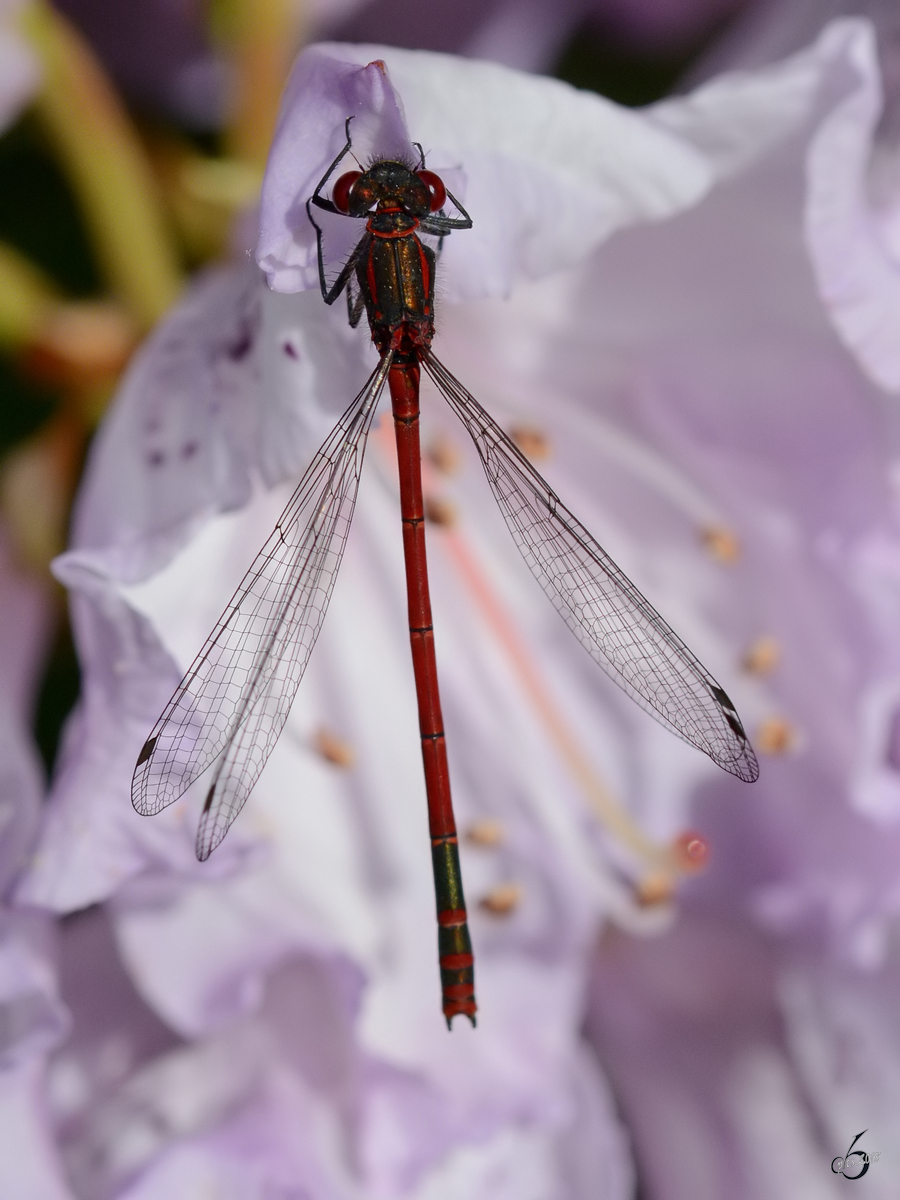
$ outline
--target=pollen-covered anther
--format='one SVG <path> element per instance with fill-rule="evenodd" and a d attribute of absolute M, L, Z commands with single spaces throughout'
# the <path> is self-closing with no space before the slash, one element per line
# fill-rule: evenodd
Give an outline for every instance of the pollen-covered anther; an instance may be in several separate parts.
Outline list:
<path fill-rule="evenodd" d="M 747 673 L 760 676 L 769 675 L 777 669 L 781 662 L 781 644 L 776 638 L 770 635 L 762 635 L 753 641 L 744 654 L 740 663 Z"/>
<path fill-rule="evenodd" d="M 453 502 L 445 498 L 426 494 L 424 498 L 424 513 L 427 521 L 440 527 L 451 528 L 457 523 L 457 509 Z"/>
<path fill-rule="evenodd" d="M 472 845 L 482 848 L 494 848 L 502 844 L 505 839 L 505 828 L 502 822 L 489 818 L 473 822 L 465 831 L 464 836 L 466 841 Z"/>
<path fill-rule="evenodd" d="M 674 895 L 674 881 L 671 873 L 664 871 L 655 871 L 644 876 L 635 884 L 634 896 L 638 905 L 647 908 L 657 907 L 670 903 Z"/>
<path fill-rule="evenodd" d="M 742 549 L 739 539 L 733 531 L 724 526 L 707 526 L 700 531 L 700 538 L 703 545 L 706 550 L 714 560 L 724 565 L 734 565 L 741 557 Z"/>
<path fill-rule="evenodd" d="M 551 442 L 547 435 L 536 427 L 525 425 L 515 425 L 510 430 L 511 438 L 526 457 L 534 461 L 545 461 L 551 456 Z"/>
<path fill-rule="evenodd" d="M 313 736 L 312 742 L 313 748 L 318 755 L 326 761 L 335 766 L 345 769 L 352 767 L 355 763 L 355 753 L 351 745 L 324 727 L 320 727 Z"/>
<path fill-rule="evenodd" d="M 451 438 L 442 435 L 431 441 L 426 451 L 427 457 L 431 464 L 443 474 L 452 475 L 459 469 L 461 458 L 458 446 Z"/>
<path fill-rule="evenodd" d="M 518 908 L 523 898 L 523 889 L 519 884 L 508 882 L 497 886 L 484 896 L 479 902 L 479 907 L 484 911 L 495 916 L 508 916 Z"/>
<path fill-rule="evenodd" d="M 779 756 L 789 753 L 797 748 L 799 744 L 799 735 L 795 726 L 784 717 L 768 717 L 759 726 L 754 739 L 754 744 L 761 753 L 771 756 Z"/>

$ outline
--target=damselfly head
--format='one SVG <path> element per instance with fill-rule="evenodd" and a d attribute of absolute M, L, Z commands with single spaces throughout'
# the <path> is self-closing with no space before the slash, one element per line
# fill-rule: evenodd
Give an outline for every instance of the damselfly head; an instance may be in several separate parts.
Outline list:
<path fill-rule="evenodd" d="M 421 218 L 442 208 L 446 200 L 446 190 L 440 177 L 433 172 L 423 169 L 415 171 L 404 163 L 384 160 L 375 163 L 366 170 L 348 172 L 338 178 L 332 190 L 332 202 L 339 211 L 358 218 L 373 209 L 398 208 L 416 218 Z"/>

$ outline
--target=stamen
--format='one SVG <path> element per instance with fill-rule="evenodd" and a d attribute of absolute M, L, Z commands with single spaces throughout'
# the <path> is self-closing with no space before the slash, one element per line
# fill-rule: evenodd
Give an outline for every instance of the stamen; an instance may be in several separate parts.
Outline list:
<path fill-rule="evenodd" d="M 701 540 L 708 553 L 717 561 L 724 565 L 732 566 L 741 558 L 742 548 L 736 534 L 726 527 L 710 526 L 700 531 Z"/>
<path fill-rule="evenodd" d="M 459 469 L 461 458 L 458 446 L 449 438 L 445 436 L 441 436 L 432 441 L 427 450 L 427 456 L 433 466 L 443 474 L 452 475 Z"/>
<path fill-rule="evenodd" d="M 356 757 L 353 748 L 326 728 L 321 726 L 312 738 L 313 749 L 326 761 L 339 768 L 348 769 L 355 764 Z"/>
<path fill-rule="evenodd" d="M 778 756 L 786 754 L 797 748 L 799 741 L 799 735 L 794 725 L 784 717 L 768 717 L 760 724 L 754 741 L 760 752 L 767 755 Z"/>
<path fill-rule="evenodd" d="M 466 841 L 471 844 L 483 848 L 493 848 L 499 846 L 505 839 L 505 828 L 500 821 L 493 819 L 484 819 L 474 823 L 467 828 L 464 834 Z"/>
<path fill-rule="evenodd" d="M 523 890 L 521 886 L 513 882 L 509 882 L 497 886 L 484 896 L 479 902 L 479 907 L 484 911 L 495 916 L 509 916 L 520 904 L 523 897 Z"/>
<path fill-rule="evenodd" d="M 570 726 L 552 699 L 549 688 L 542 678 L 515 626 L 515 622 L 496 596 L 470 547 L 458 528 L 447 528 L 440 537 L 445 551 L 454 562 L 461 579 L 465 582 L 482 617 L 507 659 L 522 689 L 594 815 L 605 828 L 642 863 L 672 880 L 684 871 L 674 860 L 670 847 L 660 845 L 649 838 L 615 797 L 582 751 L 571 731 Z M 493 835 L 500 841 L 500 830 L 484 831 L 492 822 L 478 822 L 467 831 L 466 840 L 485 847 Z M 388 422 L 385 418 L 375 434 L 378 444 L 391 459 L 395 457 Z M 427 488 L 431 483 L 428 460 L 422 460 L 423 483 Z M 540 435 L 542 447 L 549 451 L 548 442 Z"/>
<path fill-rule="evenodd" d="M 634 898 L 641 907 L 657 907 L 670 903 L 674 896 L 674 879 L 671 875 L 663 871 L 649 873 L 637 882 L 634 891 Z"/>
<path fill-rule="evenodd" d="M 778 640 L 770 635 L 761 635 L 749 646 L 742 659 L 742 667 L 748 673 L 762 676 L 771 674 L 781 663 L 781 646 Z"/>
<path fill-rule="evenodd" d="M 426 495 L 424 499 L 424 512 L 426 520 L 441 527 L 450 528 L 456 524 L 457 516 L 456 506 L 449 500 L 441 497 Z"/>
<path fill-rule="evenodd" d="M 525 456 L 534 461 L 545 461 L 551 456 L 551 444 L 547 435 L 535 427 L 523 425 L 515 425 L 510 430 L 510 436 L 515 443 Z"/>
<path fill-rule="evenodd" d="M 468 585 L 483 618 L 506 655 L 526 695 L 594 813 L 610 832 L 642 860 L 656 863 L 667 858 L 667 851 L 651 841 L 615 799 L 579 747 L 566 721 L 555 705 L 543 680 L 517 633 L 511 616 L 505 612 L 461 534 L 451 529 L 443 537 L 445 548 L 456 564 L 460 576 Z"/>

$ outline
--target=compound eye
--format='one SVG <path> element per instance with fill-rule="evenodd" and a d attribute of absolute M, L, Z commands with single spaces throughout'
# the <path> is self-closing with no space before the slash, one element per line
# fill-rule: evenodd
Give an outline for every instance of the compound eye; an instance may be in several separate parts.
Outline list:
<path fill-rule="evenodd" d="M 332 201 L 334 205 L 341 213 L 349 214 L 350 191 L 362 175 L 361 171 L 351 171 L 340 176 L 334 185 L 332 192 Z"/>
<path fill-rule="evenodd" d="M 441 209 L 446 201 L 446 190 L 441 178 L 435 173 L 424 169 L 415 173 L 428 189 L 430 196 L 430 211 L 435 212 Z"/>

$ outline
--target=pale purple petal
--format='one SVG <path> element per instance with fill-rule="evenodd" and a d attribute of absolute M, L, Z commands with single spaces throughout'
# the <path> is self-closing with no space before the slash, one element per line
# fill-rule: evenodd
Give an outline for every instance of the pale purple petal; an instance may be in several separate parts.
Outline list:
<path fill-rule="evenodd" d="M 763 758 L 760 780 L 748 797 L 710 779 L 694 796 L 694 818 L 711 843 L 711 869 L 685 897 L 680 925 L 659 943 L 609 942 L 598 959 L 591 1027 L 634 1134 L 641 1174 L 654 1200 L 828 1195 L 829 1162 L 867 1125 L 876 1133 L 866 1150 L 881 1150 L 896 1134 L 897 1029 L 894 1015 L 898 837 L 898 526 L 893 441 L 878 393 L 838 341 L 808 277 L 803 226 L 807 148 L 839 123 L 845 101 L 866 91 L 855 62 L 866 28 L 844 24 L 825 32 L 817 46 L 831 52 L 806 127 L 670 225 L 626 234 L 603 250 L 573 290 L 565 336 L 544 371 L 560 390 L 580 387 L 587 427 L 605 420 L 610 445 L 622 447 L 625 431 L 664 454 L 669 475 L 686 474 L 727 519 L 743 547 L 742 559 L 726 569 L 735 581 L 727 605 L 701 595 L 710 624 L 721 629 L 733 659 L 721 672 L 730 691 L 743 653 L 760 633 L 775 635 L 783 657 L 769 674 L 735 683 L 734 695 L 751 728 L 770 714 L 786 718 L 797 739 L 782 755 Z M 671 549 L 686 592 L 696 571 L 686 543 L 661 527 L 656 559 Z M 855 186 L 858 139 L 830 145 L 832 178 Z M 881 1159 L 867 1175 L 875 1195 L 893 1196 L 897 1176 Z M 611 507 L 631 498 L 605 471 L 593 485 Z M 793 1147 L 784 1169 L 763 1177 L 759 1168 L 775 1144 Z M 530 342 L 525 305 L 504 350 L 510 358 Z M 851 272 L 860 260 L 849 241 L 841 249 L 841 270 Z M 645 500 L 629 507 L 629 525 L 651 520 Z M 492 326 L 484 309 L 467 333 Z M 674 505 L 687 497 L 660 477 Z"/>
<path fill-rule="evenodd" d="M 876 966 L 887 954 L 897 903 L 898 829 L 891 794 L 866 808 L 864 780 L 886 778 L 898 659 L 890 455 L 876 395 L 836 339 L 813 286 L 803 242 L 804 153 L 837 109 L 858 38 L 845 24 L 791 63 L 637 115 L 481 65 L 427 59 L 432 98 L 413 57 L 384 52 L 416 138 L 466 171 L 468 206 L 493 155 L 482 213 L 489 295 L 566 259 L 560 248 L 580 221 L 579 270 L 444 312 L 437 351 L 506 425 L 536 426 L 551 453 L 543 470 L 727 686 L 754 728 L 774 713 L 788 718 L 798 737 L 748 795 L 607 686 L 531 583 L 455 430 L 427 399 L 426 438 L 450 439 L 463 461 L 454 475 L 429 465 L 426 487 L 455 508 L 456 524 L 428 530 L 439 660 L 459 826 L 495 818 L 506 834 L 498 846 L 462 846 L 478 961 L 479 1028 L 445 1031 L 439 1016 L 425 810 L 403 615 L 403 572 L 389 427 L 374 431 L 347 557 L 317 651 L 281 741 L 236 827 L 208 867 L 190 864 L 196 797 L 147 822 L 131 814 L 127 788 L 142 718 L 190 659 L 288 492 L 258 490 L 300 466 L 371 360 L 363 330 L 351 335 L 315 294 L 262 300 L 253 367 L 203 374 L 254 286 L 232 276 L 195 295 L 189 347 L 175 380 L 223 383 L 231 416 L 195 422 L 209 443 L 200 484 L 143 470 L 135 441 L 143 413 L 163 411 L 164 459 L 182 440 L 181 407 L 159 410 L 173 344 L 161 333 L 91 466 L 76 548 L 58 568 L 76 588 L 88 686 L 29 886 L 65 908 L 79 896 L 113 895 L 117 942 L 141 996 L 190 1044 L 141 1065 L 70 1141 L 70 1162 L 87 1190 L 115 1189 L 137 1200 L 237 1180 L 244 1196 L 347 1193 L 345 1145 L 374 1194 L 397 1197 L 597 1196 L 598 1146 L 616 1166 L 602 1183 L 616 1200 L 630 1191 L 627 1151 L 599 1078 L 579 1042 L 587 965 L 601 920 L 634 918 L 624 899 L 637 864 L 593 819 L 583 785 L 497 627 L 515 630 L 565 728 L 626 808 L 662 843 L 695 815 L 714 845 L 711 871 L 686 899 L 686 921 L 661 944 L 607 944 L 594 990 L 592 1034 L 607 1055 L 656 1197 L 797 1196 L 817 1149 L 796 1063 L 780 1038 L 779 955 L 797 947 Z M 312 123 L 308 151 L 323 161 L 278 167 L 274 223 L 286 272 L 304 268 L 285 209 L 328 164 L 325 124 Z M 634 156 L 601 166 L 591 141 L 571 178 L 573 132 L 531 145 L 573 102 L 635 146 Z M 484 121 L 491 89 L 467 93 L 459 132 L 439 86 L 453 74 L 495 86 L 503 122 Z M 783 1124 L 798 1157 L 777 1186 L 751 1175 Z M 760 632 L 778 637 L 784 661 L 769 677 L 743 676 L 741 657 Z M 396 131 L 402 118 L 379 67 L 352 76 L 378 88 L 368 111 Z M 445 266 L 459 298 L 478 261 L 460 233 L 449 240 Z M 701 535 L 710 525 L 733 529 L 744 556 L 730 567 L 707 554 Z M 521 901 L 502 919 L 478 904 L 509 880 L 521 886 Z M 316 739 L 325 727 L 355 752 L 354 766 L 329 761 Z M 601 228 L 669 214 L 671 219 L 624 231 L 590 258 Z M 507 161 L 497 149 L 517 110 L 522 128 Z M 281 135 L 301 138 L 298 110 L 286 108 Z M 532 187 L 529 155 L 546 164 L 543 183 Z M 652 175 L 650 144 L 673 149 Z M 552 214 L 560 241 L 543 245 Z M 492 626 L 484 589 L 502 616 Z M 549 125 L 522 119 L 542 107 Z M 569 186 L 586 208 L 566 207 Z"/>
<path fill-rule="evenodd" d="M 60 997 L 53 965 L 53 932 L 46 914 L 3 908 L 0 912 L 0 1194 L 13 1200 L 72 1200 L 57 1157 L 48 1116 L 44 1088 L 46 1055 L 64 1039 L 70 1027 L 69 1015 Z"/>
<path fill-rule="evenodd" d="M 30 1062 L 17 1068 L 0 1073 L 0 1193 L 7 1200 L 77 1200 L 64 1176 L 51 1133 L 46 1124 L 46 1105 L 43 1064 Z"/>
<path fill-rule="evenodd" d="M 900 1167 L 890 1150 L 900 1131 L 900 1077 L 897 1067 L 900 1056 L 900 1041 L 895 1002 L 899 971 L 895 954 L 880 973 L 854 972 L 800 956 L 784 970 L 778 990 L 787 1043 L 803 1088 L 813 1110 L 831 1156 L 844 1156 L 860 1127 L 856 1122 L 864 1112 L 866 1134 L 856 1146 L 872 1157 L 866 1177 L 873 1195 L 888 1200 L 900 1187 Z M 848 1169 L 855 1175 L 863 1164 L 857 1160 Z"/>
<path fill-rule="evenodd" d="M 45 786 L 43 772 L 29 728 L 39 673 L 50 635 L 52 615 L 49 594 L 41 582 L 16 566 L 6 532 L 0 527 L 0 610 L 4 614 L 0 630 L 0 895 L 6 895 L 36 837 L 40 806 Z"/>
<path fill-rule="evenodd" d="M 26 913 L 5 909 L 0 915 L 0 1063 L 5 1068 L 11 1068 L 44 1052 L 57 1043 L 66 1031 L 69 1018 L 59 999 L 51 963 L 52 951 L 51 930 L 46 917 L 39 913 Z"/>
<path fill-rule="evenodd" d="M 756 1200 L 789 1200 L 801 1194 L 823 1198 L 833 1194 L 815 1181 L 826 1178 L 831 1156 L 819 1147 L 800 1083 L 782 1046 L 776 993 L 777 967 L 773 949 L 751 928 L 730 913 L 728 918 L 685 916 L 668 936 L 654 942 L 611 937 L 596 959 L 588 1026 L 613 1082 L 633 1137 L 644 1187 L 655 1200 L 715 1200 L 724 1195 Z M 790 1153 L 777 1156 L 779 1167 L 766 1174 L 759 1165 L 771 1162 L 772 1145 L 790 1147 Z"/>
<path fill-rule="evenodd" d="M 38 850 L 16 892 L 18 901 L 64 911 L 81 908 L 109 895 L 122 881 L 145 864 L 156 843 L 175 845 L 168 851 L 190 864 L 190 838 L 164 828 L 147 829 L 128 801 L 132 766 L 149 725 L 180 676 L 151 627 L 117 597 L 99 571 L 65 574 L 73 587 L 72 617 L 84 664 L 81 698 L 64 731 L 53 792 L 46 809 Z M 151 838 L 148 849 L 141 853 L 140 838 Z"/>
<path fill-rule="evenodd" d="M 897 600 L 890 566 L 898 552 L 890 462 L 879 399 L 835 339 L 810 282 L 803 244 L 803 141 L 772 152 L 683 218 L 621 236 L 600 253 L 568 299 L 566 335 L 543 362 L 534 354 L 535 330 L 545 311 L 514 300 L 517 334 L 499 342 L 513 393 L 543 390 L 559 415 L 555 394 L 570 391 L 581 403 L 586 428 L 608 426 L 606 460 L 625 451 L 624 433 L 655 449 L 668 466 L 654 480 L 671 504 L 668 518 L 622 488 L 622 475 L 604 470 L 590 485 L 610 512 L 623 511 L 657 574 L 667 560 L 674 587 L 667 593 L 648 569 L 611 550 L 723 681 L 752 730 L 769 716 L 786 718 L 798 742 L 788 754 L 767 763 L 751 797 L 712 828 L 740 830 L 743 863 L 757 862 L 757 912 L 783 934 L 824 932 L 833 950 L 861 962 L 877 962 L 896 911 L 898 838 L 889 789 L 895 786 L 891 752 L 897 676 Z M 743 558 L 726 571 L 707 561 L 712 588 L 699 573 L 701 528 L 722 523 L 736 531 Z M 761 634 L 775 636 L 784 659 L 772 676 L 741 680 L 739 659 Z M 498 330 L 499 315 L 485 309 L 465 319 L 467 336 L 488 363 L 488 338 Z M 711 785 L 701 814 L 707 822 L 725 800 L 727 781 Z M 876 814 L 868 779 L 879 780 L 878 825 L 861 819 L 854 807 Z M 839 53 L 828 68 L 840 81 L 846 68 Z M 694 481 L 693 492 L 675 483 L 678 473 Z M 446 331 L 463 323 L 461 310 L 445 323 Z"/>
<path fill-rule="evenodd" d="M 822 96 L 823 79 L 833 78 L 835 88 L 855 73 L 857 60 L 870 60 L 870 30 L 865 22 L 848 20 L 831 23 L 811 45 L 784 60 L 752 71 L 730 70 L 703 84 L 687 95 L 669 98 L 649 107 L 646 112 L 661 125 L 694 146 L 708 158 L 717 178 L 724 178 L 751 165 L 769 150 L 802 130 L 805 123 L 819 111 L 828 111 L 828 119 L 820 123 L 827 129 L 838 103 L 838 95 Z"/>
<path fill-rule="evenodd" d="M 11 2 L 4 5 L 4 11 L 0 9 L 0 132 L 5 131 L 17 118 L 36 93 L 41 83 L 41 71 L 33 51 L 15 27 L 15 13 L 23 5 L 18 2 Z"/>
<path fill-rule="evenodd" d="M 90 552 L 122 581 L 137 581 L 167 562 L 197 527 L 213 513 L 231 511 L 247 504 L 255 480 L 270 486 L 296 474 L 366 376 L 366 347 L 347 327 L 344 314 L 329 311 L 317 297 L 277 297 L 267 291 L 255 267 L 215 270 L 199 280 L 154 332 L 131 365 L 115 403 L 91 451 L 90 467 L 76 503 L 73 549 Z"/>
<path fill-rule="evenodd" d="M 52 1140 L 43 1089 L 46 1054 L 64 1038 L 69 1028 L 69 1016 L 60 998 L 52 964 L 53 940 L 49 919 L 43 914 L 4 909 L 0 913 L 0 1194 L 13 1200 L 69 1200 L 70 1194 L 64 1182 Z"/>
<path fill-rule="evenodd" d="M 523 1122 L 541 1132 L 545 1169 L 568 1172 L 569 1153 L 590 1164 L 597 1130 L 569 1119 L 572 1070 L 559 1056 L 579 1013 L 579 949 L 592 937 L 594 914 L 615 895 L 571 780 L 566 780 L 511 667 L 482 634 L 474 659 L 461 649 L 473 634 L 473 595 L 448 549 L 433 555 L 438 618 L 446 638 L 442 657 L 447 713 L 462 748 L 458 801 L 461 821 L 488 813 L 510 823 L 510 845 L 500 855 L 466 851 L 473 899 L 512 876 L 523 882 L 526 899 L 502 936 L 494 917 L 472 913 L 482 948 L 478 979 L 487 1016 L 475 1040 L 460 1029 L 448 1040 L 437 1004 L 431 886 L 414 701 L 403 622 L 403 575 L 390 439 L 375 435 L 350 548 L 320 645 L 286 732 L 241 821 L 209 865 L 191 865 L 195 813 L 190 800 L 152 821 L 135 816 L 128 801 L 128 782 L 140 739 L 140 716 L 188 661 L 253 549 L 271 526 L 287 492 L 259 495 L 241 512 L 209 518 L 160 572 L 124 587 L 118 576 L 143 573 L 154 544 L 153 493 L 123 504 L 115 522 L 83 533 L 89 548 L 70 552 L 58 567 L 76 589 L 76 628 L 85 659 L 85 699 L 69 736 L 39 855 L 22 895 L 62 909 L 116 891 L 116 931 L 133 979 L 152 1007 L 185 1036 L 208 1037 L 225 1024 L 257 1012 L 304 1056 L 322 1042 L 322 1004 L 298 1027 L 308 985 L 290 974 L 288 963 L 314 957 L 345 999 L 324 1006 L 347 1014 L 332 1036 L 336 1056 L 349 1041 L 373 1068 L 358 1152 L 391 1194 L 427 1177 L 455 1146 L 495 1136 L 497 1146 L 480 1165 L 463 1157 L 458 1170 L 488 1183 L 498 1163 L 514 1188 L 522 1146 L 510 1131 Z M 472 462 L 449 485 L 478 558 L 526 626 L 556 642 L 555 616 L 536 588 L 519 597 L 501 581 L 521 565 L 499 518 L 485 526 L 478 465 Z M 315 732 L 322 722 L 338 729 L 357 752 L 359 767 L 349 774 L 329 766 L 315 751 Z M 139 452 L 111 435 L 93 458 L 94 487 L 103 495 L 104 473 L 126 471 Z M 585 688 L 576 665 L 558 685 L 576 720 L 579 695 L 612 727 L 605 697 Z M 333 374 L 311 396 L 310 426 L 322 425 L 343 368 L 335 334 Z M 116 1141 L 100 1117 L 71 1142 L 71 1162 L 92 1161 L 89 1147 Z M 625 1194 L 628 1159 L 609 1117 L 599 1116 L 602 1128 L 619 1148 L 612 1197 Z M 161 1171 L 170 1158 L 159 1143 L 148 1152 Z M 493 1070 L 483 1070 L 484 1043 L 497 1045 Z M 497 758 L 497 745 L 516 745 L 517 756 Z M 565 1131 L 567 1152 L 554 1150 L 557 1129 Z M 284 969 L 283 1001 L 272 998 Z"/>
<path fill-rule="evenodd" d="M 318 288 L 314 233 L 306 217 L 305 202 L 343 143 L 344 120 L 355 111 L 330 79 L 347 70 L 350 78 L 369 79 L 371 60 L 384 60 L 404 105 L 410 136 L 423 144 L 431 170 L 463 169 L 467 182 L 461 199 L 473 215 L 474 229 L 448 238 L 442 257 L 442 294 L 449 300 L 508 293 L 515 280 L 544 275 L 579 260 L 615 228 L 636 221 L 661 217 L 695 201 L 709 183 L 709 166 L 694 149 L 639 115 L 553 80 L 523 75 L 493 64 L 372 46 L 334 46 L 313 47 L 300 56 L 283 108 L 262 196 L 261 234 L 256 256 L 275 291 Z M 381 144 L 365 135 L 360 152 L 361 161 Z M 371 101 L 364 111 L 380 117 L 380 109 Z M 329 88 L 321 95 L 327 67 Z"/>
<path fill-rule="evenodd" d="M 193 832 L 175 811 L 152 823 L 136 815 L 128 801 L 134 762 L 148 731 L 248 564 L 248 558 L 269 532 L 288 493 L 275 495 L 248 525 L 236 528 L 237 543 L 213 542 L 205 565 L 191 549 L 184 562 L 199 604 L 178 638 L 161 638 L 131 594 L 121 588 L 159 570 L 215 514 L 245 504 L 256 481 L 276 482 L 296 472 L 365 377 L 368 347 L 314 296 L 278 297 L 264 291 L 255 270 L 238 268 L 202 280 L 150 340 L 129 373 L 120 397 L 92 450 L 91 465 L 76 508 L 74 548 L 56 561 L 55 572 L 71 589 L 73 622 L 83 661 L 82 697 L 66 731 L 39 855 L 18 894 L 21 900 L 68 911 L 105 898 L 132 874 L 164 857 L 193 877 Z M 184 610 L 184 579 L 168 595 L 176 611 Z M 215 578 L 210 589 L 196 589 L 197 572 L 208 568 Z M 219 859 L 221 871 L 241 840 L 239 835 Z"/>
<path fill-rule="evenodd" d="M 688 99 L 667 102 L 639 114 L 554 81 L 519 75 L 500 66 L 379 47 L 319 46 L 303 53 L 284 106 L 263 194 L 261 236 L 256 255 L 276 291 L 316 288 L 318 281 L 314 235 L 305 213 L 306 200 L 343 143 L 343 122 L 351 113 L 350 99 L 341 99 L 335 77 L 368 79 L 370 60 L 384 61 L 404 106 L 411 136 L 422 142 L 432 168 L 462 167 L 466 174 L 465 204 L 474 217 L 474 228 L 448 238 L 442 258 L 443 296 L 450 300 L 506 294 L 517 279 L 538 277 L 574 263 L 620 226 L 661 218 L 697 201 L 716 177 L 736 171 L 800 125 L 817 102 L 820 75 L 849 53 L 862 26 L 849 23 L 809 51 L 754 77 L 735 75 L 718 80 Z M 355 223 L 333 217 L 334 227 L 351 226 L 341 245 L 326 251 L 337 263 L 350 251 Z M 365 163 L 371 137 L 363 135 L 358 156 Z M 378 119 L 379 106 L 371 101 L 367 109 Z"/>
<path fill-rule="evenodd" d="M 867 194 L 867 170 L 873 148 L 873 138 L 882 107 L 882 96 L 872 29 L 855 22 L 834 28 L 834 37 L 842 35 L 848 42 L 848 80 L 845 96 L 811 142 L 808 164 L 807 238 L 820 291 L 839 333 L 871 378 L 887 391 L 900 392 L 900 258 L 880 224 L 889 223 L 900 200 L 897 195 L 881 215 L 873 210 Z"/>
<path fill-rule="evenodd" d="M 375 157 L 414 162 L 417 154 L 412 146 L 401 101 L 392 85 L 383 62 L 359 63 L 351 48 L 347 48 L 348 59 L 321 47 L 312 47 L 299 57 L 287 86 L 263 184 L 257 257 L 275 291 L 291 292 L 312 286 L 316 276 L 315 235 L 304 207 L 320 178 L 346 142 L 345 124 L 350 117 L 355 159 L 363 164 Z M 348 158 L 344 169 L 353 169 L 355 160 Z"/>
<path fill-rule="evenodd" d="M 881 387 L 893 393 L 900 389 L 900 361 L 897 354 L 900 286 L 900 251 L 898 247 L 898 175 L 895 133 L 898 92 L 896 57 L 896 14 L 893 5 L 872 1 L 838 6 L 871 19 L 834 22 L 818 39 L 818 49 L 839 54 L 847 64 L 844 76 L 836 85 L 833 109 L 810 144 L 807 163 L 808 183 L 805 233 L 819 288 L 840 337 L 857 357 L 864 371 Z M 720 70 L 724 61 L 752 65 L 786 52 L 813 35 L 823 16 L 813 4 L 789 3 L 758 8 L 710 60 L 708 67 Z"/>

